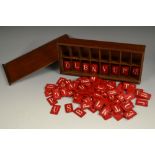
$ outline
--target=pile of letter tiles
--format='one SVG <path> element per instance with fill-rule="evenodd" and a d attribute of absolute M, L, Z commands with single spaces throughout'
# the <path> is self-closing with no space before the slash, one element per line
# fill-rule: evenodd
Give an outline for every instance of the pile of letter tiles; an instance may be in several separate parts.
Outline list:
<path fill-rule="evenodd" d="M 121 82 L 117 84 L 115 81 L 104 80 L 94 76 L 95 77 L 80 77 L 75 80 L 72 80 L 64 78 L 63 77 L 59 78 L 56 84 L 46 84 L 45 88 L 45 92 L 44 92 L 48 102 L 51 106 L 51 110 L 49 114 L 58 115 L 62 106 L 57 102 L 63 97 L 69 97 L 73 98 L 72 103 L 65 103 L 64 108 L 66 113 L 73 113 L 82 118 L 86 114 L 87 110 L 91 111 L 93 113 L 97 113 L 105 120 L 112 118 L 112 117 L 118 121 L 124 118 L 128 120 L 134 117 L 137 113 L 134 109 L 135 106 L 141 106 L 146 107 L 148 106 L 148 102 L 152 95 L 146 92 L 142 89 L 137 88 L 135 84 L 125 82 Z M 75 107 L 74 109 L 74 104 L 79 105 Z"/>

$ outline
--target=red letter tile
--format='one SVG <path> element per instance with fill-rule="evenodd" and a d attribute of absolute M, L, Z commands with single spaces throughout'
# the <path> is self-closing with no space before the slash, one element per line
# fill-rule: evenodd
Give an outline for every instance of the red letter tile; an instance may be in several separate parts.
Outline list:
<path fill-rule="evenodd" d="M 140 92 L 142 93 L 139 93 L 138 97 L 145 99 L 150 100 L 151 96 L 151 94 L 144 92 Z"/>
<path fill-rule="evenodd" d="M 99 114 L 106 120 L 111 118 L 112 117 L 111 113 L 111 109 L 110 106 L 105 106 L 100 112 Z"/>
<path fill-rule="evenodd" d="M 122 119 L 123 118 L 123 114 L 121 113 L 116 113 L 112 112 L 112 116 L 118 121 Z"/>
<path fill-rule="evenodd" d="M 136 103 L 136 105 L 147 107 L 148 105 L 148 101 L 144 99 L 137 98 Z"/>
<path fill-rule="evenodd" d="M 89 63 L 84 63 L 82 64 L 83 70 L 83 72 L 88 73 L 89 71 Z"/>
<path fill-rule="evenodd" d="M 72 103 L 68 103 L 70 104 L 65 104 L 65 109 L 66 113 L 74 112 L 73 111 L 73 107 Z"/>
<path fill-rule="evenodd" d="M 132 110 L 132 109 L 134 106 L 132 102 L 130 100 L 129 102 L 123 103 L 121 103 L 121 106 L 124 111 L 127 111 Z"/>
<path fill-rule="evenodd" d="M 129 67 L 127 66 L 122 66 L 121 69 L 121 75 L 128 76 L 129 74 Z"/>
<path fill-rule="evenodd" d="M 119 104 L 115 104 L 111 106 L 112 110 L 116 113 L 122 113 L 122 110 Z"/>
<path fill-rule="evenodd" d="M 94 108 L 97 110 L 101 110 L 104 104 L 102 100 L 103 99 L 100 99 L 96 100 L 96 101 L 94 105 Z"/>
<path fill-rule="evenodd" d="M 50 113 L 51 114 L 57 115 L 59 113 L 61 106 L 59 105 L 54 105 L 51 110 Z"/>
<path fill-rule="evenodd" d="M 119 75 L 120 69 L 120 67 L 116 65 L 114 66 L 112 66 L 112 74 L 115 75 Z"/>
<path fill-rule="evenodd" d="M 82 118 L 86 113 L 85 111 L 84 111 L 80 108 L 76 108 L 74 111 L 75 114 Z"/>
<path fill-rule="evenodd" d="M 132 67 L 132 75 L 135 76 L 139 76 L 140 72 L 140 68 L 138 67 Z"/>
<path fill-rule="evenodd" d="M 53 97 L 49 97 L 47 100 L 50 105 L 52 106 L 56 104 L 57 102 Z"/>
<path fill-rule="evenodd" d="M 74 69 L 74 70 L 79 71 L 80 71 L 80 62 L 79 61 L 75 61 L 74 63 L 73 61 Z"/>
<path fill-rule="evenodd" d="M 65 71 L 70 70 L 71 70 L 71 68 L 72 66 L 70 61 L 64 61 L 64 70 L 67 70 Z"/>
<path fill-rule="evenodd" d="M 101 69 L 101 73 L 107 75 L 109 72 L 109 66 L 106 64 L 102 64 Z"/>
<path fill-rule="evenodd" d="M 91 73 L 96 73 L 94 74 L 98 73 L 98 65 L 96 64 L 91 64 L 90 69 Z"/>
<path fill-rule="evenodd" d="M 128 111 L 124 113 L 124 117 L 129 120 L 130 119 L 136 115 L 138 114 L 133 110 L 129 110 L 131 111 Z"/>

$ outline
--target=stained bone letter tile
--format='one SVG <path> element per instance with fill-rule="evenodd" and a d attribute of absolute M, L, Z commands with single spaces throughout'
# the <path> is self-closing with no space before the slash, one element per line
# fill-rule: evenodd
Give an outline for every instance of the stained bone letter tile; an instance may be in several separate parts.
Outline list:
<path fill-rule="evenodd" d="M 150 100 L 151 96 L 151 94 L 144 92 L 140 92 L 138 96 L 139 97 L 145 99 Z"/>
<path fill-rule="evenodd" d="M 119 75 L 120 69 L 121 68 L 117 65 L 113 65 L 112 68 L 112 74 L 115 75 Z"/>
<path fill-rule="evenodd" d="M 127 66 L 122 66 L 121 69 L 121 75 L 128 76 L 129 74 L 129 67 Z"/>
<path fill-rule="evenodd" d="M 112 112 L 112 116 L 118 121 L 122 119 L 123 117 L 123 113 L 116 113 Z"/>
<path fill-rule="evenodd" d="M 111 118 L 112 117 L 111 112 L 111 107 L 110 106 L 106 106 L 100 111 L 99 115 L 100 115 L 106 120 Z"/>
<path fill-rule="evenodd" d="M 79 61 L 75 61 L 73 62 L 74 70 L 79 71 L 80 71 L 81 67 L 80 69 L 81 66 Z"/>
<path fill-rule="evenodd" d="M 83 63 L 82 66 L 83 72 L 88 73 L 89 71 L 89 63 Z"/>
<path fill-rule="evenodd" d="M 55 105 L 57 102 L 53 97 L 49 97 L 47 100 L 51 106 Z"/>
<path fill-rule="evenodd" d="M 59 113 L 61 106 L 59 105 L 54 105 L 51 110 L 50 113 L 56 115 Z"/>
<path fill-rule="evenodd" d="M 132 67 L 132 75 L 135 76 L 139 76 L 140 72 L 140 68 L 138 67 Z"/>
<path fill-rule="evenodd" d="M 69 104 L 65 104 L 65 109 L 66 113 L 74 112 L 73 111 L 73 107 L 72 103 L 67 103 Z"/>
<path fill-rule="evenodd" d="M 80 108 L 76 108 L 74 111 L 75 114 L 82 118 L 86 113 L 85 111 Z"/>
<path fill-rule="evenodd" d="M 70 61 L 64 61 L 64 70 L 67 70 L 65 71 L 70 70 L 71 70 L 72 64 Z"/>
<path fill-rule="evenodd" d="M 101 69 L 101 73 L 107 75 L 109 72 L 109 65 L 105 64 L 102 64 Z"/>
<path fill-rule="evenodd" d="M 148 105 L 148 101 L 144 99 L 137 98 L 136 103 L 136 105 L 147 107 Z"/>
<path fill-rule="evenodd" d="M 58 101 L 60 99 L 63 97 L 72 97 L 73 99 L 73 103 L 72 105 L 72 103 L 65 104 L 65 109 L 66 113 L 74 112 L 77 116 L 82 117 L 87 113 L 83 110 L 89 110 L 93 113 L 97 112 L 102 116 L 104 120 L 111 119 L 109 118 L 113 117 L 118 121 L 122 119 L 123 117 L 127 119 L 127 120 L 133 117 L 137 114 L 134 110 L 134 105 L 143 106 L 147 107 L 148 105 L 148 101 L 151 97 L 151 94 L 144 92 L 143 89 L 137 89 L 135 84 L 125 82 L 117 84 L 115 81 L 104 80 L 94 76 L 95 77 L 80 77 L 75 80 L 71 80 L 60 77 L 56 83 L 57 84 L 47 84 L 45 87 L 45 92 L 49 93 L 49 97 L 46 93 L 45 96 L 47 96 L 47 100 L 52 107 L 51 112 L 49 113 L 57 115 L 59 113 L 60 107 Z M 74 111 L 72 106 L 76 103 L 77 108 Z M 132 99 L 135 99 L 136 97 L 136 102 Z"/>
<path fill-rule="evenodd" d="M 137 116 L 137 112 L 133 111 L 135 110 L 132 110 L 128 111 L 124 113 L 124 117 L 129 120 L 130 119 L 134 117 L 136 114 Z"/>
<path fill-rule="evenodd" d="M 96 64 L 91 64 L 90 68 L 90 72 L 93 73 L 98 73 L 98 65 Z"/>

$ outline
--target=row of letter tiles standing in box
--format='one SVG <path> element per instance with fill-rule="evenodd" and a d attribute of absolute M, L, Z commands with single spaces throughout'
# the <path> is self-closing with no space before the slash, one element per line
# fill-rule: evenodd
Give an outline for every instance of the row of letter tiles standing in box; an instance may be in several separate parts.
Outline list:
<path fill-rule="evenodd" d="M 85 73 L 98 73 L 99 71 L 99 65 L 95 63 L 90 64 L 88 63 L 81 63 L 78 61 L 70 62 L 72 61 L 64 61 L 63 65 L 64 71 L 73 71 L 71 70 L 77 71 L 81 71 L 81 70 Z M 119 75 L 120 74 L 124 76 L 128 76 L 130 71 L 129 72 L 130 68 L 129 66 L 122 65 L 124 66 L 115 65 L 112 65 L 111 70 L 111 74 L 115 75 Z M 102 64 L 101 67 L 101 74 L 108 75 L 110 71 L 109 66 L 108 64 Z M 135 76 L 139 76 L 140 72 L 140 67 L 132 67 L 131 72 L 132 75 Z"/>
<path fill-rule="evenodd" d="M 57 84 L 46 84 L 45 88 L 45 92 L 44 92 L 48 102 L 52 107 L 50 113 L 54 115 L 58 114 L 62 106 L 58 104 L 58 100 L 59 100 L 63 97 L 69 97 L 73 98 L 73 103 L 66 103 L 64 106 L 66 113 L 73 113 L 80 117 L 82 117 L 86 114 L 86 110 L 90 110 L 93 113 L 98 112 L 101 117 L 106 120 L 112 118 L 112 117 L 116 119 L 118 121 L 124 118 L 128 120 L 134 117 L 137 113 L 134 109 L 135 105 L 147 107 L 148 105 L 148 100 L 150 100 L 151 96 L 151 94 L 147 93 L 142 89 L 138 89 L 135 84 L 124 82 L 122 82 L 117 85 L 115 81 L 113 81 L 103 80 L 97 77 L 81 77 L 74 80 L 64 79 L 66 78 L 60 77 L 56 83 Z M 74 104 L 79 107 L 74 108 Z M 136 99 L 136 100 L 134 104 L 134 99 Z"/>

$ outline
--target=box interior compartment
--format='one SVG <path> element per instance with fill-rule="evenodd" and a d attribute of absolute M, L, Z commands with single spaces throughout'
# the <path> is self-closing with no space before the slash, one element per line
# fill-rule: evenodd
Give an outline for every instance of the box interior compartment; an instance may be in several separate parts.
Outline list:
<path fill-rule="evenodd" d="M 79 39 L 68 39 L 64 41 L 65 45 L 66 46 L 71 48 L 71 50 L 69 50 L 65 48 L 63 48 L 63 50 L 66 54 L 65 55 L 71 54 L 67 51 L 71 51 L 72 59 L 69 61 L 79 61 L 80 63 L 81 69 L 80 71 L 76 71 L 72 70 L 69 75 L 88 76 L 92 76 L 96 75 L 104 79 L 111 80 L 124 81 L 136 83 L 140 83 L 141 79 L 142 64 L 145 47 L 144 45 L 125 44 L 121 43 L 114 43 L 106 42 L 94 41 Z M 138 76 L 133 76 L 132 73 L 132 69 L 135 65 L 135 67 L 139 66 L 140 67 L 140 71 Z M 121 70 L 123 66 L 128 66 L 129 68 L 128 77 L 127 75 L 123 75 L 121 74 Z M 90 68 L 92 63 L 93 64 L 97 64 L 98 66 L 98 72 L 96 73 L 91 72 Z M 82 65 L 84 63 L 88 63 L 89 65 L 89 72 L 85 73 L 83 70 Z M 119 71 L 118 75 L 112 74 L 112 67 L 114 66 L 118 66 L 119 67 Z M 108 74 L 104 74 L 102 71 L 102 65 L 104 64 L 108 65 Z M 63 41 L 62 44 L 60 41 L 59 46 L 63 46 Z M 64 74 L 67 74 L 67 72 L 63 71 Z M 62 61 L 60 56 L 60 62 Z M 63 55 L 61 56 L 65 57 L 63 53 Z M 62 67 L 64 66 L 59 66 Z"/>

